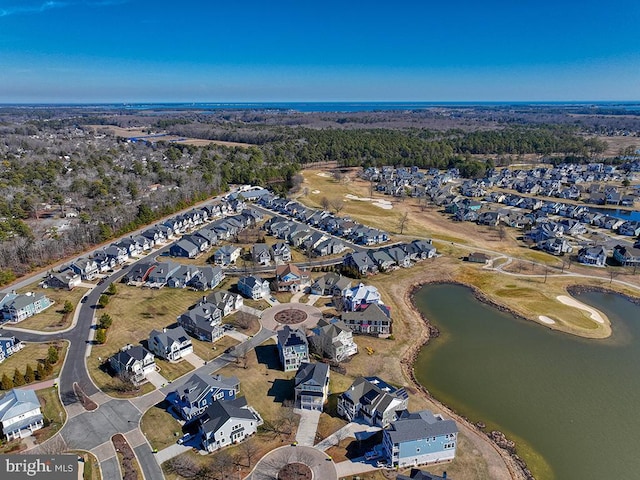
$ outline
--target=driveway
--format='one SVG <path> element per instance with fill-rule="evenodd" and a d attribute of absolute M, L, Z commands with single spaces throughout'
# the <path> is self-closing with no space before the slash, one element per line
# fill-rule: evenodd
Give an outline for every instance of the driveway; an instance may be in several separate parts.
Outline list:
<path fill-rule="evenodd" d="M 158 371 L 154 371 L 149 373 L 146 375 L 147 380 L 154 385 L 157 389 L 161 388 L 170 383 L 167 379 L 162 376 Z"/>
<path fill-rule="evenodd" d="M 296 435 L 296 442 L 301 446 L 313 446 L 315 442 L 315 438 L 318 424 L 321 412 L 317 411 L 299 409 L 295 409 L 295 413 L 300 414 L 300 419 Z"/>

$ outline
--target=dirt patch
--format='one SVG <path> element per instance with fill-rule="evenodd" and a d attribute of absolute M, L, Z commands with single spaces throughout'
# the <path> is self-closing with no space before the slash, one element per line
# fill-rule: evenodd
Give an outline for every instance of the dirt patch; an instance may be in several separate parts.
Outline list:
<path fill-rule="evenodd" d="M 138 473 L 139 467 L 137 460 L 133 451 L 125 438 L 122 434 L 117 434 L 112 437 L 112 442 L 120 460 L 121 470 L 123 473 L 123 480 L 137 480 L 141 477 Z"/>
<path fill-rule="evenodd" d="M 73 386 L 74 392 L 84 408 L 88 411 L 92 411 L 98 409 L 98 404 L 92 400 L 85 394 L 77 383 L 74 383 Z"/>
<path fill-rule="evenodd" d="M 311 480 L 313 476 L 310 468 L 302 463 L 289 463 L 282 467 L 278 473 L 277 478 L 279 480 Z"/>

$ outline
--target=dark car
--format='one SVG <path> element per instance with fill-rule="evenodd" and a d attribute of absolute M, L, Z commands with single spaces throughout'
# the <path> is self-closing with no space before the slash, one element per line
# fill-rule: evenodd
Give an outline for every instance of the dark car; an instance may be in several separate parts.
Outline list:
<path fill-rule="evenodd" d="M 104 284 L 105 280 L 105 278 L 103 278 L 99 280 L 97 284 L 97 285 L 101 285 Z"/>
<path fill-rule="evenodd" d="M 83 304 L 87 302 L 88 298 L 89 297 L 86 296 L 82 297 L 81 302 L 82 304 L 83 302 Z"/>

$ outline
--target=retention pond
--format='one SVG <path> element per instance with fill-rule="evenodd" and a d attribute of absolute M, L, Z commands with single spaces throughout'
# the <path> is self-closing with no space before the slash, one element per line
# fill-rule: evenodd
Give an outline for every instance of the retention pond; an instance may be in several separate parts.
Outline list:
<path fill-rule="evenodd" d="M 613 335 L 606 340 L 590 340 L 559 333 L 500 311 L 477 300 L 470 289 L 457 285 L 427 285 L 415 293 L 417 308 L 442 332 L 422 350 L 415 365 L 416 377 L 435 397 L 473 421 L 483 421 L 488 428 L 501 430 L 517 443 L 519 453 L 526 461 L 538 480 L 554 479 L 563 480 L 594 478 L 640 478 L 640 316 L 640 307 L 617 295 L 597 292 L 582 293 L 575 298 L 604 312 L 612 321 Z"/>

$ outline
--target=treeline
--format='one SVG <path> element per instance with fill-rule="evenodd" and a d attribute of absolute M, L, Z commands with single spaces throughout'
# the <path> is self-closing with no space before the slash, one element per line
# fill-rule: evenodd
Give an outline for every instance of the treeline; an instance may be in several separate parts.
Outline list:
<path fill-rule="evenodd" d="M 3 390 L 10 390 L 15 387 L 18 387 L 32 383 L 36 381 L 41 381 L 45 380 L 51 376 L 55 366 L 59 361 L 59 347 L 51 344 L 48 349 L 47 356 L 44 360 L 38 362 L 35 370 L 29 363 L 23 373 L 16 367 L 12 377 L 5 373 L 0 380 L 0 388 Z"/>

